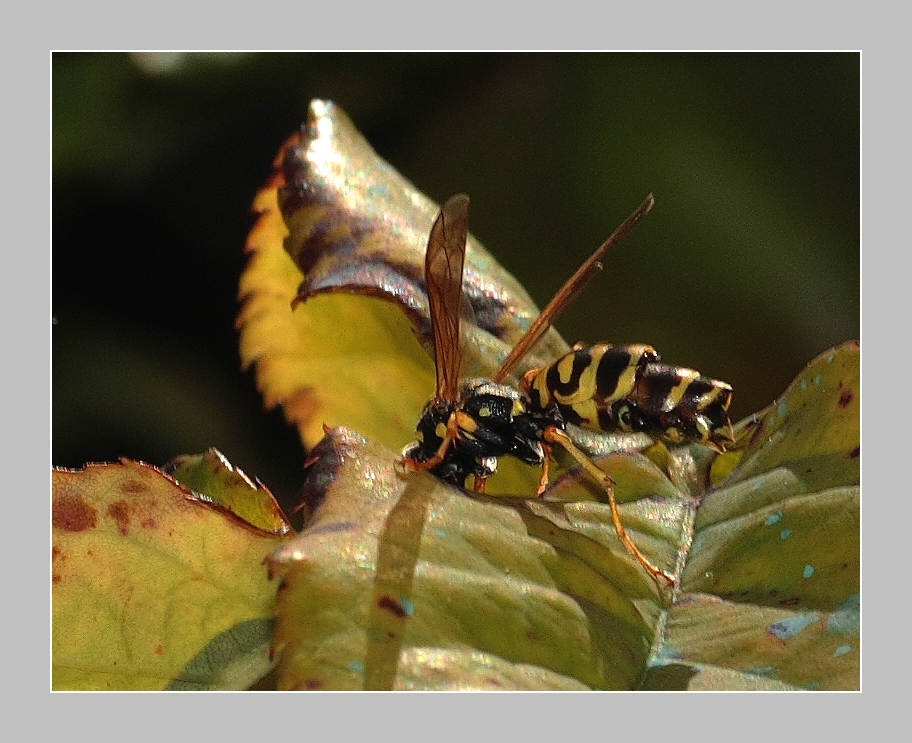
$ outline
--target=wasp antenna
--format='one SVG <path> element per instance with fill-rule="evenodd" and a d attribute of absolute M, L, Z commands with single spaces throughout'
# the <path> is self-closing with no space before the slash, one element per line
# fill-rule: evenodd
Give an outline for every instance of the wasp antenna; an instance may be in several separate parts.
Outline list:
<path fill-rule="evenodd" d="M 655 202 L 651 192 L 640 205 L 602 244 L 580 267 L 560 289 L 542 311 L 524 336 L 519 340 L 492 378 L 497 382 L 503 382 L 540 339 L 567 305 L 580 293 L 592 277 L 602 269 L 601 260 L 607 252 L 625 237 L 631 230 L 652 208 Z"/>

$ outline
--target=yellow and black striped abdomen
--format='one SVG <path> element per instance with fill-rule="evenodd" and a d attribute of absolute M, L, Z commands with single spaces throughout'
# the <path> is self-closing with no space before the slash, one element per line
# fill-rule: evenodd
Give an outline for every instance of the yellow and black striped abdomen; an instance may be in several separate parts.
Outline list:
<path fill-rule="evenodd" d="M 704 376 L 691 369 L 660 363 L 651 363 L 646 366 L 630 399 L 635 412 L 642 412 L 661 434 L 662 438 L 677 443 L 689 441 L 698 441 L 722 448 L 732 442 L 732 430 L 728 412 L 734 390 L 727 383 Z"/>
<path fill-rule="evenodd" d="M 599 411 L 607 408 L 615 402 L 628 398 L 634 393 L 639 376 L 648 364 L 659 361 L 659 356 L 653 348 L 647 345 L 615 345 L 600 343 L 589 347 L 577 347 L 566 355 L 539 370 L 530 371 L 523 380 L 523 387 L 528 393 L 533 406 L 544 410 L 556 404 L 569 422 L 594 431 L 617 430 L 617 426 L 606 429 L 600 419 Z"/>
<path fill-rule="evenodd" d="M 691 408 L 698 411 L 718 404 L 726 411 L 731 402 L 732 388 L 726 383 L 706 377 L 691 369 L 662 363 L 649 363 L 642 371 L 638 378 L 636 387 L 630 396 L 631 400 L 641 407 L 659 412 L 668 412 L 680 407 Z"/>
<path fill-rule="evenodd" d="M 613 346 L 609 344 L 599 344 L 586 348 L 578 347 L 546 367 L 526 373 L 522 384 L 534 409 L 545 410 L 556 407 L 566 422 L 594 431 L 615 432 L 644 432 L 673 443 L 697 441 L 722 449 L 731 442 L 732 430 L 727 411 L 731 403 L 732 389 L 727 383 L 703 376 L 694 370 L 663 363 L 654 349 L 645 345 Z"/>

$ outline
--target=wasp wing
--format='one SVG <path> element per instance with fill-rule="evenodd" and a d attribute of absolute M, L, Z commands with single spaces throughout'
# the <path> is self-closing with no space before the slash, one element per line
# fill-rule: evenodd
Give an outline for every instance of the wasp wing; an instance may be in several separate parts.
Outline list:
<path fill-rule="evenodd" d="M 457 194 L 449 199 L 443 206 L 431 229 L 425 259 L 425 274 L 434 344 L 436 375 L 436 400 L 455 401 L 458 396 L 461 355 L 460 332 L 460 311 L 462 292 L 462 276 L 468 230 L 469 198 L 464 194 Z"/>
<path fill-rule="evenodd" d="M 654 204 L 653 194 L 649 194 L 641 204 L 578 269 L 566 282 L 542 311 L 529 329 L 518 342 L 493 376 L 494 381 L 503 382 L 547 331 L 562 311 L 580 293 L 591 278 L 602 269 L 601 260 L 609 250 L 621 240 L 652 208 Z"/>

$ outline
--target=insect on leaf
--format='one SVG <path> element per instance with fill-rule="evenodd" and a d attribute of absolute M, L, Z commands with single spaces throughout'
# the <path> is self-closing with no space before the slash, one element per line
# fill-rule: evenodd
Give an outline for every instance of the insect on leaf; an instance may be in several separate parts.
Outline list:
<path fill-rule="evenodd" d="M 713 451 L 694 444 L 660 456 L 623 451 L 598 459 L 614 479 L 625 525 L 641 549 L 660 566 L 680 570 L 680 590 L 664 605 L 650 580 L 619 544 L 602 492 L 573 470 L 557 480 L 542 498 L 468 496 L 424 473 L 397 474 L 394 453 L 345 429 L 334 429 L 316 450 L 305 494 L 312 516 L 302 534 L 270 557 L 271 569 L 284 580 L 277 604 L 276 645 L 280 688 L 397 689 L 855 689 L 859 687 L 859 514 L 857 438 L 858 346 L 852 342 L 818 357 L 752 426 L 754 431 L 779 431 L 785 437 L 813 422 L 819 444 L 804 450 L 799 464 L 779 445 L 780 437 L 756 434 L 743 451 L 729 453 L 742 460 L 716 489 L 712 483 Z M 761 457 L 770 469 L 760 473 L 752 463 Z M 835 451 L 832 442 L 841 440 L 847 448 Z"/>
<path fill-rule="evenodd" d="M 324 423 L 355 428 L 332 428 L 312 451 L 304 496 L 309 518 L 302 533 L 270 556 L 270 570 L 281 578 L 274 643 L 279 687 L 299 689 L 520 688 L 663 689 L 857 689 L 860 668 L 858 346 L 849 343 L 815 359 L 774 405 L 737 426 L 738 446 L 723 454 L 700 444 L 649 447 L 629 439 L 580 443 L 613 479 L 623 525 L 650 562 L 678 578 L 677 590 L 664 596 L 619 541 L 604 489 L 574 468 L 559 477 L 540 499 L 532 497 L 536 472 L 509 482 L 515 496 L 468 494 L 425 473 L 396 470 L 397 452 L 412 435 L 419 412 L 434 390 L 433 341 L 424 269 L 427 238 L 438 209 L 375 155 L 337 107 L 315 100 L 306 126 L 280 151 L 272 181 L 258 196 L 260 218 L 247 246 L 252 255 L 241 285 L 242 357 L 255 368 L 268 405 L 281 404 L 309 447 L 321 440 Z M 470 236 L 466 250 L 464 291 L 476 320 L 464 323 L 465 373 L 490 376 L 538 313 L 521 289 Z M 567 347 L 552 329 L 515 373 L 562 356 Z"/>

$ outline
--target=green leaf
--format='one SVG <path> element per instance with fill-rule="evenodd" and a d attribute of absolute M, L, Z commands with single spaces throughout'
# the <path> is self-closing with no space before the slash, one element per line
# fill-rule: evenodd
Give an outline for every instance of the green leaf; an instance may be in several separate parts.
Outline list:
<path fill-rule="evenodd" d="M 183 485 L 194 491 L 195 495 L 205 502 L 222 507 L 248 524 L 278 536 L 288 534 L 291 530 L 291 525 L 270 491 L 261 483 L 252 481 L 241 469 L 233 467 L 223 454 L 213 447 L 200 455 L 185 455 L 175 458 L 164 467 L 164 471 Z"/>
<path fill-rule="evenodd" d="M 266 674 L 271 666 L 268 644 L 276 585 L 270 582 L 262 561 L 282 540 L 252 528 L 199 501 L 192 493 L 152 466 L 125 459 L 119 464 L 90 465 L 81 471 L 53 470 L 52 482 L 53 549 L 52 576 L 52 684 L 55 689 L 245 688 Z"/>
<path fill-rule="evenodd" d="M 806 689 L 857 689 L 860 681 L 860 349 L 854 341 L 819 356 L 800 374 L 785 393 L 760 415 L 744 451 L 733 453 L 741 462 L 719 487 L 708 494 L 697 511 L 692 545 L 682 579 L 682 595 L 670 613 L 667 637 L 657 652 L 656 669 L 666 663 L 686 666 L 694 673 L 718 667 L 753 676 L 761 675 Z M 694 682 L 705 688 L 708 681 Z"/>
<path fill-rule="evenodd" d="M 303 533 L 269 558 L 272 571 L 283 576 L 277 603 L 276 647 L 280 688 L 313 689 L 454 688 L 628 688 L 635 685 L 645 666 L 653 628 L 617 585 L 624 585 L 647 597 L 654 592 L 652 581 L 615 556 L 605 544 L 614 538 L 613 528 L 589 522 L 590 534 L 584 534 L 561 504 L 529 504 L 523 499 L 474 499 L 426 474 L 399 475 L 394 453 L 345 429 L 333 429 L 316 449 L 305 493 L 314 514 Z M 546 533 L 558 547 L 540 538 Z"/>

